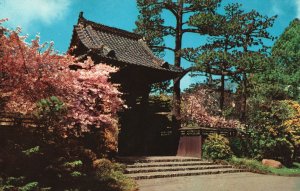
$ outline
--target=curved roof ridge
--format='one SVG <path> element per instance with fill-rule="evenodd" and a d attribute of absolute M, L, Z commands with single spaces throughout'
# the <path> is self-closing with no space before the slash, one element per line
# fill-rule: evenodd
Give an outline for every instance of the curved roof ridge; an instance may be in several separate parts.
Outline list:
<path fill-rule="evenodd" d="M 90 21 L 86 20 L 80 12 L 77 25 L 74 26 L 72 38 L 71 42 L 70 47 L 75 47 L 73 53 L 78 55 L 82 55 L 86 52 L 92 51 L 100 59 L 109 59 L 115 62 L 141 66 L 175 73 L 181 73 L 182 69 L 168 64 L 154 54 L 151 50 L 143 40 L 142 36 L 120 29 L 110 27 Z"/>
<path fill-rule="evenodd" d="M 143 39 L 139 39 L 138 41 L 143 47 L 147 55 L 148 55 L 152 58 L 155 63 L 160 65 L 160 66 L 162 65 L 164 61 L 159 58 L 153 54 L 153 52 L 151 50 L 144 41 Z"/>
<path fill-rule="evenodd" d="M 138 34 L 125 30 L 109 26 L 101 24 L 88 20 L 87 19 L 83 17 L 83 12 L 80 12 L 78 20 L 78 24 L 89 25 L 96 29 L 100 29 L 101 30 L 109 33 L 118 34 L 123 36 L 129 38 L 137 40 L 142 39 L 142 36 Z"/>

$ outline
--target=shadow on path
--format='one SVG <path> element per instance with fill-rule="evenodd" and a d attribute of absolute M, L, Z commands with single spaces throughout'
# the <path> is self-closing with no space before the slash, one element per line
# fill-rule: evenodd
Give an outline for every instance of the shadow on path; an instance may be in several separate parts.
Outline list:
<path fill-rule="evenodd" d="M 203 176 L 180 177 L 172 178 L 165 178 L 145 180 L 141 180 L 137 181 L 140 187 L 140 191 L 300 191 L 300 177 L 285 177 L 281 176 L 265 175 L 250 173 L 235 173 L 233 174 L 207 175 Z"/>

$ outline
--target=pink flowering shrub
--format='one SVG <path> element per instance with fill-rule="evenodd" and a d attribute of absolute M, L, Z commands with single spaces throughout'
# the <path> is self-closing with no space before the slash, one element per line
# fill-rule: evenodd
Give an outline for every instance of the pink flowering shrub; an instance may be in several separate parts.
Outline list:
<path fill-rule="evenodd" d="M 189 125 L 196 126 L 204 127 L 219 128 L 236 128 L 241 124 L 236 120 L 227 120 L 223 117 L 217 114 L 221 112 L 218 109 L 218 99 L 214 96 L 212 91 L 206 88 L 197 88 L 192 92 L 184 94 L 182 99 L 182 121 L 185 126 L 191 126 Z"/>
<path fill-rule="evenodd" d="M 1 26 L 5 20 L 0 20 L 0 93 L 0 97 L 4 111 L 11 112 L 19 112 L 25 114 L 32 114 L 37 108 L 38 101 L 54 96 L 61 100 L 67 109 L 67 113 L 60 122 L 59 130 L 63 136 L 67 136 L 71 133 L 77 135 L 90 131 L 92 126 L 101 129 L 107 140 L 106 145 L 112 149 L 116 149 L 117 121 L 117 112 L 123 105 L 117 86 L 109 82 L 109 74 L 118 70 L 105 64 L 94 64 L 93 60 L 89 57 L 84 63 L 76 62 L 75 58 L 69 55 L 61 55 L 54 51 L 52 43 L 40 45 L 38 36 L 29 44 L 25 42 L 26 37 L 20 36 L 20 29 L 11 31 Z M 83 69 L 77 70 L 69 70 L 70 64 L 80 65 Z"/>

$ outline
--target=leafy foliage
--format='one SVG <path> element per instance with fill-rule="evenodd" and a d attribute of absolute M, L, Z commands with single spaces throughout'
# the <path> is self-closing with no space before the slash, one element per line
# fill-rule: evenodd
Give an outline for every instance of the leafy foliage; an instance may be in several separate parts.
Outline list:
<path fill-rule="evenodd" d="M 137 4 L 139 11 L 139 15 L 136 24 L 137 28 L 135 32 L 145 37 L 145 40 L 155 54 L 161 57 L 163 56 L 165 50 L 171 51 L 174 55 L 174 65 L 177 67 L 181 67 L 181 58 L 184 58 L 183 38 L 185 34 L 189 33 L 202 34 L 215 34 L 217 30 L 214 29 L 215 20 L 210 19 L 216 14 L 216 10 L 220 4 L 221 0 L 210 0 L 212 1 L 200 0 L 195 1 L 187 0 L 174 1 L 164 0 L 137 0 Z M 173 119 L 178 129 L 180 122 L 180 105 L 181 100 L 180 91 L 180 82 L 181 76 L 174 80 L 173 91 Z M 166 25 L 164 12 L 170 12 L 173 20 L 175 21 L 170 25 Z M 163 39 L 167 37 L 173 37 L 174 47 L 165 44 Z M 202 22 L 200 23 L 194 19 L 195 14 L 202 18 Z M 195 22 L 199 24 L 191 26 L 190 25 Z"/>
<path fill-rule="evenodd" d="M 78 161 L 68 162 L 67 162 L 63 165 L 66 167 L 68 167 L 73 168 L 82 166 L 83 164 L 81 160 L 76 160 Z"/>
<path fill-rule="evenodd" d="M 151 93 L 154 94 L 168 94 L 172 92 L 172 90 L 170 86 L 171 86 L 171 81 L 169 80 L 167 81 L 161 82 L 152 84 L 151 87 Z"/>
<path fill-rule="evenodd" d="M 249 85 L 251 86 L 249 104 L 249 119 L 248 123 L 250 136 L 248 140 L 249 155 L 259 159 L 266 157 L 278 159 L 287 165 L 291 165 L 293 160 L 299 155 L 299 135 L 300 131 L 299 126 L 299 102 L 297 102 L 299 95 L 299 83 L 298 56 L 299 50 L 298 43 L 299 20 L 295 19 L 275 43 L 272 49 L 272 56 L 268 65 L 264 66 L 262 71 L 253 75 L 249 80 Z"/>
<path fill-rule="evenodd" d="M 16 190 L 21 191 L 28 191 L 37 190 L 39 189 L 38 182 L 33 182 L 25 183 L 25 177 L 9 177 L 4 183 L 0 183 L 0 189 L 4 191 Z"/>
<path fill-rule="evenodd" d="M 152 49 L 156 53 L 161 56 L 164 50 L 181 51 L 181 46 L 177 47 L 174 49 L 170 47 L 165 46 L 164 37 L 169 36 L 175 37 L 176 41 L 181 41 L 183 34 L 179 34 L 180 31 L 187 32 L 199 33 L 200 34 L 212 33 L 216 32 L 212 29 L 212 25 L 218 20 L 210 20 L 214 15 L 214 10 L 219 6 L 220 0 L 215 0 L 208 2 L 203 0 L 197 1 L 193 1 L 185 0 L 176 2 L 160 0 L 137 0 L 137 5 L 140 13 L 136 22 L 137 30 L 136 28 L 135 32 L 144 36 L 147 43 Z M 163 11 L 170 11 L 176 20 L 176 25 L 172 26 L 166 26 Z M 202 18 L 201 23 L 195 17 L 196 15 Z M 188 25 L 194 26 L 190 28 Z M 195 26 L 199 29 L 195 29 L 194 25 Z M 199 25 L 194 24 L 192 23 L 196 23 Z"/>
<path fill-rule="evenodd" d="M 98 170 L 94 166 L 95 161 L 103 160 L 108 161 L 107 159 L 97 159 L 102 155 L 94 153 L 90 148 L 88 144 L 84 144 L 86 140 L 82 138 L 73 137 L 63 138 L 59 136 L 56 138 L 48 138 L 56 135 L 48 132 L 47 136 L 42 135 L 46 132 L 37 131 L 33 128 L 14 127 L 0 128 L 0 135 L 1 139 L 0 146 L 0 165 L 1 169 L 0 176 L 0 184 L 2 178 L 2 185 L 4 190 L 20 189 L 25 187 L 31 190 L 72 190 L 76 189 L 83 190 L 125 190 L 133 190 L 137 187 L 132 180 L 123 175 L 123 168 L 116 164 L 109 162 L 110 165 L 115 167 L 112 175 L 108 174 L 105 180 L 96 176 Z M 111 167 L 107 167 L 109 169 L 103 171 L 112 172 Z M 37 188 L 32 188 L 35 184 Z M 107 168 L 104 166 L 103 169 Z"/>
<path fill-rule="evenodd" d="M 25 155 L 29 156 L 33 154 L 38 153 L 40 151 L 40 147 L 38 146 L 34 147 L 33 147 L 29 149 L 22 151 Z"/>
<path fill-rule="evenodd" d="M 274 40 L 268 31 L 268 28 L 272 27 L 276 16 L 272 17 L 264 16 L 254 10 L 247 12 L 243 11 L 240 4 L 230 4 L 224 7 L 225 15 L 218 15 L 216 23 L 221 22 L 221 24 L 217 25 L 218 35 L 209 38 L 209 42 L 200 48 L 196 49 L 193 54 L 190 54 L 189 58 L 195 61 L 195 71 L 204 71 L 210 74 L 221 76 L 221 85 L 220 108 L 223 110 L 225 83 L 225 77 L 232 79 L 239 84 L 239 89 L 243 99 L 241 110 L 241 119 L 245 120 L 246 114 L 247 99 L 249 86 L 248 83 L 249 79 L 253 74 L 258 72 L 263 69 L 265 65 L 269 64 L 268 53 L 268 48 L 264 43 L 266 39 Z M 254 51 L 253 47 L 257 47 Z"/>
<path fill-rule="evenodd" d="M 248 142 L 251 144 L 250 148 L 252 148 L 252 156 L 259 159 L 266 158 L 273 158 L 281 161 L 287 165 L 291 165 L 293 160 L 299 155 L 299 143 L 300 127 L 298 123 L 299 119 L 299 103 L 289 100 L 284 100 L 282 101 L 274 101 L 269 105 L 264 105 L 256 109 L 251 118 L 252 119 L 251 123 L 253 124 L 249 130 L 251 139 L 252 140 Z"/>
<path fill-rule="evenodd" d="M 230 147 L 234 155 L 234 156 L 239 157 L 249 157 L 251 152 L 252 148 L 250 148 L 249 139 L 245 138 L 244 134 L 243 134 L 240 132 L 238 132 L 236 136 L 228 138 L 230 143 Z"/>
<path fill-rule="evenodd" d="M 107 183 L 105 184 L 111 186 L 110 190 L 121 190 L 119 191 L 126 190 L 135 190 L 136 188 L 136 184 L 131 180 L 126 177 L 122 172 L 124 172 L 125 168 L 124 166 L 117 163 L 113 163 L 110 161 L 106 159 L 101 159 L 94 161 L 93 165 L 96 170 L 95 177 L 102 182 Z M 102 189 L 106 189 L 108 188 L 104 188 Z"/>
<path fill-rule="evenodd" d="M 51 98 L 42 99 L 37 102 L 36 107 L 37 105 L 36 112 L 36 117 L 37 117 L 45 122 L 47 121 L 48 125 L 56 123 L 53 121 L 55 120 L 59 120 L 59 117 L 62 117 L 66 111 L 66 107 L 64 103 L 58 98 L 54 96 L 49 97 Z"/>
<path fill-rule="evenodd" d="M 200 87 L 189 93 L 184 93 L 182 103 L 182 122 L 187 126 L 191 125 L 195 125 L 204 127 L 223 128 L 235 128 L 240 126 L 240 123 L 236 120 L 231 120 L 233 119 L 226 120 L 224 117 L 220 116 L 219 104 L 216 96 L 210 88 Z"/>
<path fill-rule="evenodd" d="M 93 128 L 100 129 L 105 141 L 105 147 L 109 150 L 116 150 L 117 122 L 117 111 L 119 111 L 123 103 L 120 97 L 121 93 L 117 90 L 117 86 L 108 82 L 110 73 L 116 71 L 116 69 L 104 64 L 96 64 L 89 58 L 83 63 L 77 62 L 76 59 L 68 55 L 59 55 L 53 49 L 53 43 L 47 46 L 46 44 L 40 45 L 38 37 L 29 44 L 25 43 L 26 37 L 19 36 L 20 28 L 15 31 L 10 31 L 2 27 L 5 32 L 0 37 L 1 66 L 0 97 L 6 99 L 4 106 L 5 111 L 18 112 L 25 114 L 32 114 L 34 111 L 41 121 L 47 123 L 48 129 L 55 128 L 64 137 L 71 135 L 79 136 Z M 80 65 L 82 69 L 76 71 L 68 69 L 71 64 Z M 54 122 L 57 124 L 54 128 Z M 52 126 L 49 126 L 51 121 Z"/>
<path fill-rule="evenodd" d="M 139 9 L 140 15 L 139 14 L 138 19 L 136 22 L 137 29 L 134 31 L 137 33 L 143 35 L 147 44 L 152 47 L 155 46 L 165 46 L 163 38 L 164 34 L 164 29 L 162 25 L 164 21 L 161 17 L 160 12 L 161 14 L 162 9 L 158 7 L 155 3 L 153 5 L 150 1 L 140 0 L 142 1 L 137 1 L 137 5 Z M 153 52 L 158 56 L 161 57 L 164 55 L 162 51 L 162 49 L 156 48 L 152 48 Z"/>
<path fill-rule="evenodd" d="M 118 70 L 100 63 L 96 64 L 89 58 L 83 63 L 68 55 L 60 55 L 54 51 L 52 43 L 40 45 L 38 37 L 29 44 L 25 42 L 26 37 L 20 36 L 20 29 L 11 31 L 1 26 L 4 20 L 0 20 L 0 96 L 4 112 L 18 112 L 36 117 L 37 123 L 29 129 L 19 126 L 0 128 L 0 166 L 1 170 L 0 175 L 4 190 L 116 190 L 134 190 L 128 187 L 127 179 L 117 179 L 123 175 L 121 171 L 117 171 L 120 175 L 111 182 L 104 182 L 96 177 L 92 162 L 99 157 L 107 156 L 117 150 L 117 113 L 121 108 L 123 103 L 120 97 L 121 93 L 117 90 L 117 86 L 109 82 L 109 74 Z M 69 70 L 70 65 L 80 66 L 80 70 Z"/>
<path fill-rule="evenodd" d="M 210 134 L 206 140 L 203 146 L 203 156 L 214 160 L 219 159 L 227 159 L 231 157 L 232 156 L 232 152 L 230 148 L 228 139 L 222 136 L 223 135 L 214 134 Z"/>
<path fill-rule="evenodd" d="M 300 174 L 300 164 L 298 163 L 294 163 L 292 164 L 294 165 L 289 168 L 285 167 L 277 169 L 277 168 L 268 167 L 262 164 L 263 163 L 256 160 L 244 158 L 239 158 L 233 157 L 228 160 L 229 164 L 239 167 L 244 168 L 246 168 L 252 172 L 259 173 L 268 174 L 272 174 L 284 176 L 299 176 Z"/>
<path fill-rule="evenodd" d="M 244 158 L 242 158 L 233 157 L 228 160 L 230 164 L 235 166 L 245 168 L 251 171 L 251 172 L 258 173 L 269 173 L 269 167 L 262 165 L 262 163 L 256 160 Z"/>
<path fill-rule="evenodd" d="M 272 62 L 268 65 L 259 73 L 254 75 L 253 79 L 250 81 L 253 87 L 252 92 L 252 97 L 256 96 L 260 100 L 274 99 L 278 100 L 289 99 L 299 100 L 300 93 L 299 89 L 300 77 L 299 69 L 300 57 L 299 38 L 300 23 L 299 19 L 296 19 L 290 23 L 289 27 L 287 27 L 282 35 L 277 40 L 272 48 Z"/>

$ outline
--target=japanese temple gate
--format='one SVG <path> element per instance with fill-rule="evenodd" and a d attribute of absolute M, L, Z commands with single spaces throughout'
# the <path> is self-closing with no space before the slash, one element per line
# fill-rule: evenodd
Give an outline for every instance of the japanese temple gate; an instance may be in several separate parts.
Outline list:
<path fill-rule="evenodd" d="M 119 154 L 128 155 L 168 155 L 176 154 L 177 145 L 173 148 L 171 148 L 175 140 L 167 126 L 167 122 L 158 127 L 165 118 L 153 112 L 149 112 L 149 102 L 148 102 L 151 84 L 175 78 L 182 73 L 182 70 L 169 64 L 158 58 L 153 54 L 140 35 L 130 32 L 96 23 L 88 20 L 83 17 L 83 13 L 81 12 L 78 19 L 78 23 L 74 27 L 69 50 L 70 54 L 76 56 L 78 60 L 83 61 L 89 56 L 97 63 L 104 63 L 109 65 L 118 67 L 119 71 L 111 75 L 111 81 L 120 85 L 120 90 L 123 94 L 123 98 L 128 108 L 119 114 L 120 119 L 119 148 Z M 163 136 L 162 132 L 167 132 Z"/>
<path fill-rule="evenodd" d="M 217 133 L 229 136 L 236 136 L 236 129 L 218 129 L 195 127 L 197 128 L 191 128 L 173 129 L 171 120 L 169 120 L 166 113 L 170 113 L 168 103 L 157 103 L 153 102 L 149 103 L 149 96 L 151 84 L 172 79 L 182 75 L 183 70 L 167 63 L 155 56 L 143 40 L 143 37 L 134 33 L 96 23 L 88 20 L 83 17 L 82 11 L 79 15 L 78 22 L 74 27 L 70 47 L 68 52 L 72 55 L 76 56 L 79 61 L 84 61 L 88 56 L 92 58 L 95 63 L 104 63 L 113 66 L 118 67 L 119 71 L 111 75 L 111 81 L 120 85 L 120 90 L 123 94 L 123 98 L 128 108 L 119 114 L 120 130 L 118 142 L 119 155 L 169 155 L 192 156 L 201 157 L 202 151 L 202 145 L 205 138 L 209 133 Z"/>

